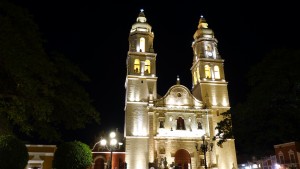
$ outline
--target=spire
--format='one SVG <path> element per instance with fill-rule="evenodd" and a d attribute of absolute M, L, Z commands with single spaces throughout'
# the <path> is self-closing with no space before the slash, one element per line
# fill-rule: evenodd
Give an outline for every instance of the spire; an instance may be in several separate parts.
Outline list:
<path fill-rule="evenodd" d="M 198 29 L 203 28 L 208 28 L 208 22 L 207 24 L 205 17 L 204 19 L 203 15 L 201 15 L 198 26 Z"/>
<path fill-rule="evenodd" d="M 153 44 L 153 42 L 154 34 L 151 29 L 152 29 L 151 25 L 148 24 L 146 19 L 145 14 L 143 9 L 140 9 L 140 10 L 137 17 L 135 22 L 132 26 L 129 36 L 129 43 L 130 43 L 129 47 L 129 51 L 136 52 L 147 52 L 154 53 Z"/>
<path fill-rule="evenodd" d="M 142 9 L 140 9 L 140 12 L 137 18 L 137 22 L 141 22 L 142 23 L 147 21 L 146 16 L 145 18 L 144 10 Z"/>
<path fill-rule="evenodd" d="M 139 17 L 140 16 L 141 17 L 145 17 L 144 10 L 145 9 L 140 9 Z"/>
<path fill-rule="evenodd" d="M 195 40 L 199 38 L 205 37 L 210 38 L 214 38 L 214 32 L 210 29 L 208 27 L 208 23 L 207 23 L 205 18 L 204 18 L 202 14 L 199 20 L 199 23 L 197 27 L 198 28 L 194 34 L 194 36 L 193 36 Z"/>
<path fill-rule="evenodd" d="M 177 75 L 177 79 L 176 84 L 179 85 L 180 85 L 180 80 L 179 75 Z"/>
<path fill-rule="evenodd" d="M 131 33 L 136 31 L 145 32 L 151 32 L 151 26 L 146 22 L 147 20 L 145 16 L 144 11 L 143 9 L 140 9 L 140 11 L 136 20 L 136 24 L 135 22 L 132 26 Z"/>

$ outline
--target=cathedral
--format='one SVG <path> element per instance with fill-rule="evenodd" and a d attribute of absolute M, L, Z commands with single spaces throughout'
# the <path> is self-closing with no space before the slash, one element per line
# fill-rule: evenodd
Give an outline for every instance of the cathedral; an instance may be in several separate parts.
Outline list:
<path fill-rule="evenodd" d="M 229 83 L 225 80 L 224 69 L 224 61 L 219 54 L 217 46 L 218 42 L 214 35 L 213 30 L 209 28 L 204 16 L 200 18 L 198 26 L 193 36 L 194 40 L 191 45 L 193 52 L 192 64 L 190 68 L 192 79 L 192 90 L 181 84 L 178 76 L 176 82 L 164 95 L 157 93 L 156 59 L 157 55 L 153 47 L 154 39 L 154 35 L 151 25 L 148 23 L 143 10 L 141 10 L 135 22 L 131 27 L 128 40 L 129 42 L 129 48 L 126 61 L 127 67 L 127 71 L 125 83 L 126 94 L 125 99 L 125 122 L 124 126 L 125 148 L 125 160 L 128 169 L 146 169 L 169 168 L 192 169 L 204 169 L 208 168 L 221 169 L 237 169 L 237 163 L 235 145 L 234 139 L 230 139 L 223 143 L 221 147 L 217 145 L 218 137 L 216 141 L 212 139 L 217 133 L 216 127 L 218 122 L 223 119 L 222 113 L 228 111 L 230 108 L 227 85 Z"/>

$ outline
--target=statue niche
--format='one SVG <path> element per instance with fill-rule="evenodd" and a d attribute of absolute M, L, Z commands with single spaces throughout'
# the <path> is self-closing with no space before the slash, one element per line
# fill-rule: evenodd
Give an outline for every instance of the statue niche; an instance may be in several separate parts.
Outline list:
<path fill-rule="evenodd" d="M 162 146 L 160 146 L 159 150 L 159 154 L 165 154 L 165 148 Z"/>

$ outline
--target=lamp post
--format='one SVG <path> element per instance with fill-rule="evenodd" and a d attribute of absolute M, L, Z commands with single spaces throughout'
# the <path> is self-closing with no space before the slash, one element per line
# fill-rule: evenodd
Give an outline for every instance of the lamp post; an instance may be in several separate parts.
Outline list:
<path fill-rule="evenodd" d="M 209 142 L 205 140 L 205 136 L 204 135 L 201 137 L 202 143 L 200 146 L 200 149 L 199 148 L 197 143 L 196 142 L 196 147 L 197 151 L 200 151 L 201 150 L 204 154 L 204 161 L 205 169 L 207 169 L 206 154 L 208 151 L 212 151 L 213 147 L 213 143 L 212 142 L 208 143 Z"/>
<path fill-rule="evenodd" d="M 116 137 L 116 131 L 115 133 L 114 131 L 109 134 L 109 138 L 108 142 L 105 138 L 101 138 L 100 143 L 101 147 L 107 149 L 109 152 L 110 150 L 110 162 L 108 164 L 108 169 L 112 169 L 112 159 L 113 151 L 118 150 L 120 149 L 123 144 L 123 143 L 118 141 Z"/>

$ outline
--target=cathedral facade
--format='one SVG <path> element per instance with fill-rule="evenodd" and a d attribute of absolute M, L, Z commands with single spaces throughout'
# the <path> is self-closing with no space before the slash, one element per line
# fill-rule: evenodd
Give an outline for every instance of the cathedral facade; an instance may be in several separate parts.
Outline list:
<path fill-rule="evenodd" d="M 157 55 L 154 51 L 153 45 L 154 41 L 154 36 L 151 25 L 148 24 L 143 10 L 141 10 L 129 33 L 129 50 L 127 56 L 127 72 L 125 84 L 126 93 L 125 102 L 125 124 L 124 128 L 125 144 L 125 159 L 128 169 L 169 168 L 194 169 L 210 168 L 221 169 L 228 169 L 237 168 L 237 163 L 235 145 L 234 139 L 230 139 L 223 143 L 222 147 L 218 146 L 212 138 L 218 133 L 215 129 L 219 121 L 223 119 L 222 113 L 230 109 L 228 94 L 227 83 L 224 73 L 224 61 L 221 57 L 218 51 L 217 46 L 218 41 L 214 36 L 214 32 L 209 28 L 205 19 L 201 17 L 197 28 L 193 36 L 194 40 L 192 44 L 193 56 L 193 61 L 190 70 L 191 70 L 193 87 L 190 89 L 180 84 L 180 80 L 178 76 L 176 84 L 170 87 L 166 94 L 162 96 L 157 93 L 156 59 Z"/>

